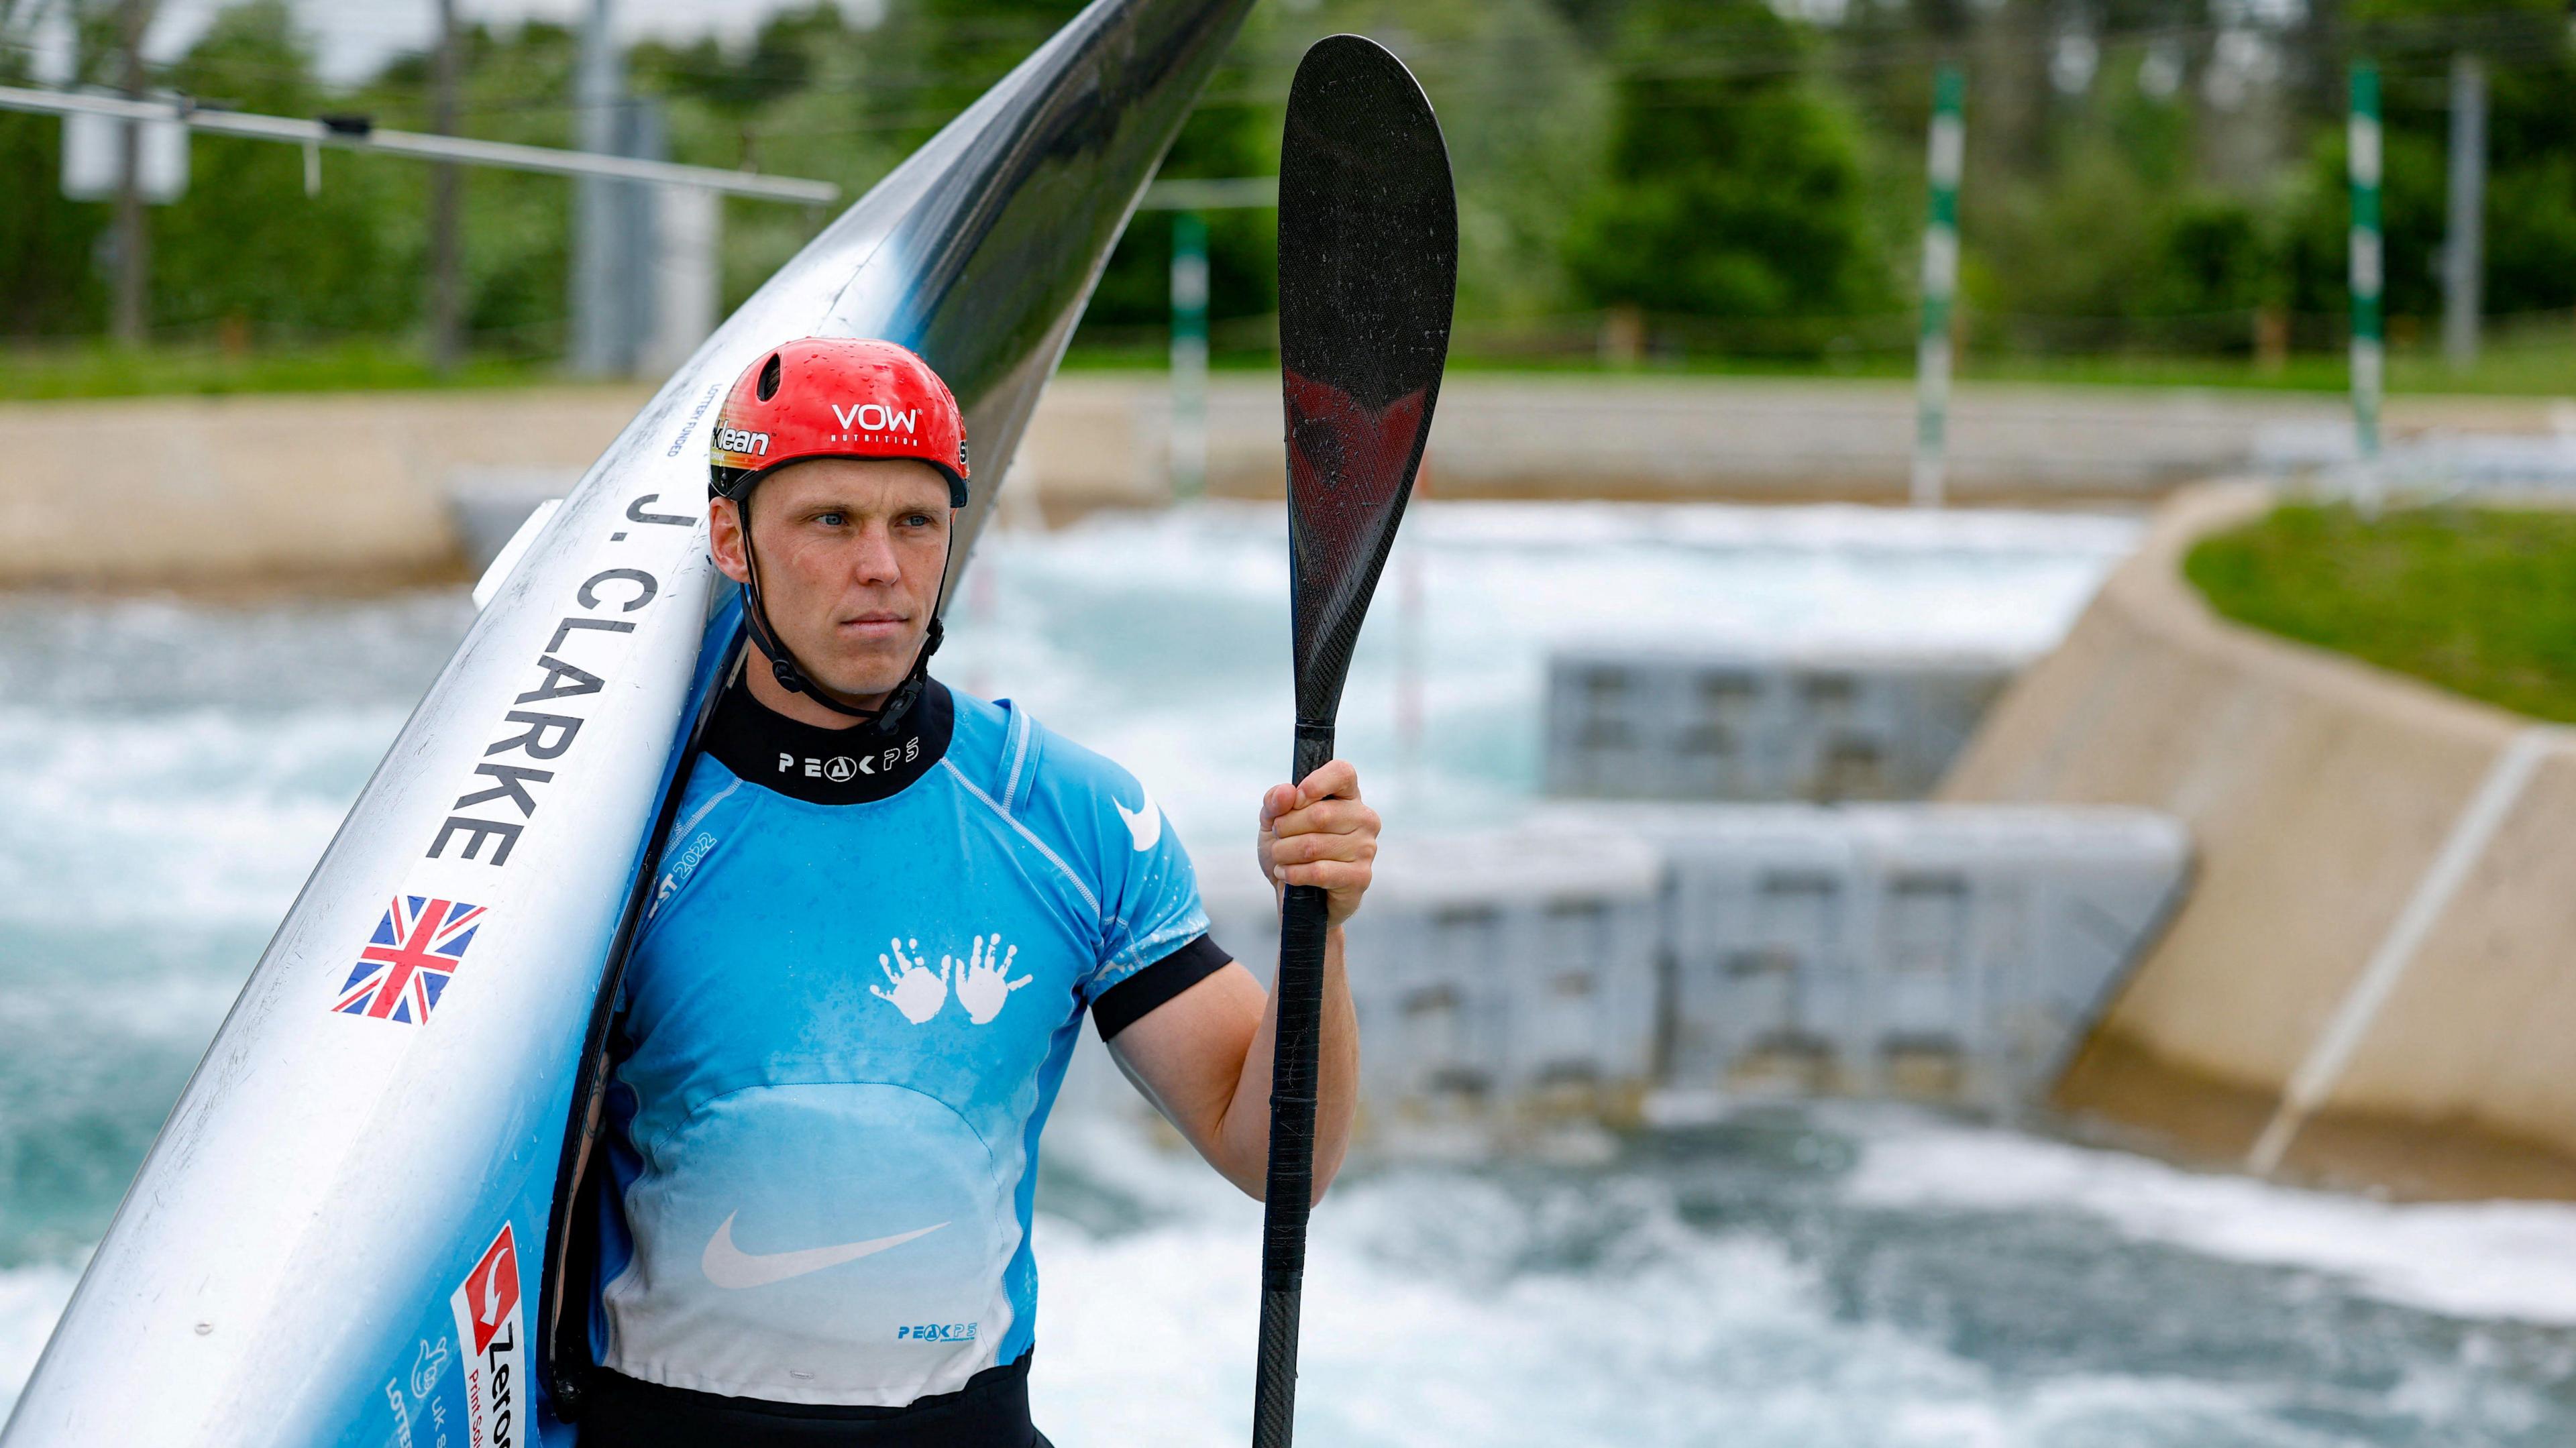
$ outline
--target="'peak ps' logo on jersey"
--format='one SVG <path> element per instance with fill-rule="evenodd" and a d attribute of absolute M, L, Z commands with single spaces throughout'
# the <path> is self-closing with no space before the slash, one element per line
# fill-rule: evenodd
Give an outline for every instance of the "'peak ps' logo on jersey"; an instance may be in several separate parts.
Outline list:
<path fill-rule="evenodd" d="M 779 752 L 775 768 L 775 773 L 824 779 L 836 783 L 846 783 L 858 776 L 893 772 L 898 765 L 917 761 L 921 751 L 921 739 L 916 735 L 899 748 L 890 747 L 881 752 L 858 756 L 812 757 L 801 757 L 787 752 Z"/>
<path fill-rule="evenodd" d="M 425 1022 L 469 948 L 486 913 L 484 907 L 417 895 L 397 895 L 366 945 L 332 1009 L 336 1012 L 417 1025 Z"/>

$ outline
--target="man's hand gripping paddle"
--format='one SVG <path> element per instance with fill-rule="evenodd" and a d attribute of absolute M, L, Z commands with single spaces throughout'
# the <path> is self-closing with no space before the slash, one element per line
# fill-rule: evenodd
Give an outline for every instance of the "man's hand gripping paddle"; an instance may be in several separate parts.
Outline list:
<path fill-rule="evenodd" d="M 1334 722 L 1356 640 L 1422 457 L 1443 370 L 1454 306 L 1457 253 L 1456 201 L 1445 144 L 1423 92 L 1397 58 L 1365 38 L 1340 34 L 1314 44 L 1296 72 L 1286 110 L 1278 211 L 1278 255 L 1297 712 L 1292 779 L 1300 782 L 1334 755 Z M 1254 1445 L 1287 1448 L 1292 1437 L 1301 1283 L 1313 1180 L 1317 1066 L 1327 924 L 1327 894 L 1315 886 L 1287 888 L 1281 923 Z"/>

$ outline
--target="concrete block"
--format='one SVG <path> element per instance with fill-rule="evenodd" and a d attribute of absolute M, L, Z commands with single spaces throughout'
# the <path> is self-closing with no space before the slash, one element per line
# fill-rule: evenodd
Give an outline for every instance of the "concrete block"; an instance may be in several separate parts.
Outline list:
<path fill-rule="evenodd" d="M 1350 978 L 1364 1044 L 1364 1091 L 1376 1109 L 1414 1115 L 1529 1108 L 1616 1111 L 1651 1082 L 1656 1032 L 1662 862 L 1654 848 L 1627 831 L 1595 828 L 1431 837 L 1382 857 L 1367 906 L 1347 929 Z M 1276 912 L 1249 859 L 1239 853 L 1200 864 L 1216 939 L 1267 981 L 1276 962 Z"/>
<path fill-rule="evenodd" d="M 1557 654 L 1549 663 L 1546 703 L 1546 780 L 1549 793 L 1574 797 L 1715 801 L 1905 799 L 1928 795 L 2014 672 L 2018 660 L 2000 655 L 1873 656 L 1861 654 L 1764 655 L 1582 651 Z"/>
<path fill-rule="evenodd" d="M 2046 1089 L 2189 881 L 2190 840 L 2176 821 L 2138 809 L 1594 805 L 1557 807 L 1523 825 L 1486 834 L 1421 839 L 1380 859 L 1380 882 L 1348 933 L 1351 980 L 1363 1038 L 1363 1091 L 1375 1111 L 1401 1118 L 1626 1113 L 1651 1086 L 1694 1092 L 1898 1095 L 2004 1110 Z M 1267 980 L 1276 945 L 1276 917 L 1248 862 L 1239 855 L 1201 862 L 1216 938 Z"/>
<path fill-rule="evenodd" d="M 1586 823 L 1608 821 L 1652 841 L 1668 864 L 1664 941 L 1671 960 L 1664 1084 L 1690 1091 L 1770 1090 L 1912 1096 L 2004 1109 L 2046 1088 L 2189 880 L 2191 843 L 2179 823 L 2144 810 L 1884 806 L 1601 807 Z"/>

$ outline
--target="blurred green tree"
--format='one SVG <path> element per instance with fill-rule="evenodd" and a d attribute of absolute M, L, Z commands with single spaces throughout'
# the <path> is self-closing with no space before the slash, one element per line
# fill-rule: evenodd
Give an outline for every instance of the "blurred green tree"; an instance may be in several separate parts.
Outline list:
<path fill-rule="evenodd" d="M 1168 156 L 1165 176 L 1257 176 L 1275 169 L 1279 103 L 1304 45 L 1336 29 L 1384 39 L 1422 79 L 1444 121 L 1460 190 L 1462 346 L 1560 348 L 1594 307 L 1638 307 L 1742 352 L 1853 345 L 1901 356 L 1910 342 L 1906 294 L 1922 232 L 1923 130 L 1931 58 L 1955 54 L 1970 66 L 1962 312 L 1971 346 L 2059 350 L 2245 350 L 2261 308 L 2299 315 L 2303 343 L 2324 344 L 2345 305 L 2344 69 L 2353 54 L 2374 55 L 2386 79 L 2387 287 L 2399 344 L 2438 309 L 2449 56 L 2463 46 L 2488 56 L 2491 94 L 2486 301 L 2495 314 L 2562 313 L 2576 303 L 2576 60 L 2560 0 L 2318 0 L 2286 18 L 2215 0 L 1811 0 L 1304 0 L 1258 7 Z M 831 179 L 854 199 L 1077 11 L 1079 0 L 788 0 L 741 40 L 644 41 L 628 57 L 634 90 L 661 103 L 675 159 Z M 325 152 L 321 195 L 308 198 L 294 148 L 201 135 L 188 197 L 154 213 L 156 316 L 173 335 L 251 329 L 269 337 L 402 336 L 417 325 L 427 168 L 407 160 Z M 5 114 L 0 130 L 0 334 L 94 333 L 102 323 L 104 206 L 60 197 L 58 120 Z M 469 329 L 476 349 L 541 357 L 559 350 L 565 321 L 571 187 L 559 178 L 470 169 L 465 181 Z M 285 0 L 235 0 L 156 81 L 229 105 L 293 115 L 345 109 L 411 128 L 426 123 L 427 66 L 405 54 L 355 88 L 321 84 Z M 574 35 L 561 24 L 469 27 L 463 124 L 467 134 L 543 145 L 572 144 Z M 1142 213 L 1106 268 L 1081 335 L 1086 345 L 1152 356 L 1168 313 L 1169 216 Z M 1254 208 L 1209 217 L 1219 349 L 1257 350 L 1273 303 L 1271 212 Z M 812 236 L 829 210 L 726 202 L 724 300 L 738 303 Z M 107 80 L 114 0 L 75 3 L 85 79 Z M 24 76 L 28 49 L 14 32 L 0 42 L 0 76 Z"/>
<path fill-rule="evenodd" d="M 1963 199 L 1965 270 L 1978 335 L 2026 351 L 2249 351 L 2254 343 L 2256 308 L 2280 295 L 2278 231 L 2260 196 L 2242 197 L 2195 176 L 2200 119 L 2188 95 L 2142 84 L 2139 75 L 2160 63 L 2152 43 L 2114 50 L 2084 97 L 2057 106 L 2029 142 L 2036 154 L 2016 164 L 2006 147 L 1972 151 Z M 1972 92 L 1969 129 L 1977 128 Z"/>
<path fill-rule="evenodd" d="M 2347 53 L 2373 55 L 2382 69 L 2384 286 L 2394 336 L 2437 318 L 2442 305 L 2439 266 L 2447 225 L 2449 63 L 2455 49 L 2487 56 L 2489 101 L 2483 309 L 2491 315 L 2559 311 L 2576 304 L 2576 96 L 2576 53 L 2563 6 L 2551 0 L 2366 0 L 2349 8 Z M 2345 237 L 2349 222 L 2346 139 L 2340 112 L 2317 123 L 2301 172 L 2282 181 L 2289 229 L 2284 265 L 2286 288 L 2299 311 L 2340 314 L 2348 304 Z"/>
<path fill-rule="evenodd" d="M 1077 336 L 1084 343 L 1131 346 L 1167 325 L 1174 213 L 1146 210 L 1133 217 L 1101 275 Z M 1275 212 L 1246 207 L 1206 212 L 1210 276 L 1209 317 L 1219 323 L 1261 317 L 1273 310 L 1275 289 Z M 1175 178 L 1235 178 L 1268 175 L 1276 169 L 1275 117 L 1266 107 L 1223 104 L 1201 107 L 1187 120 L 1165 159 L 1160 175 Z"/>
<path fill-rule="evenodd" d="M 2484 309 L 2491 313 L 2527 313 L 2576 307 L 2576 39 L 2563 6 L 2519 3 L 2501 38 L 2490 42 L 2489 182 L 2485 206 L 2486 248 Z"/>
<path fill-rule="evenodd" d="M 297 149 L 265 141 L 201 134 L 193 138 L 189 192 L 153 215 L 153 315 L 163 327 L 187 329 L 236 317 L 263 330 L 325 335 L 408 330 L 419 312 L 418 241 L 424 177 L 417 162 L 334 151 L 324 153 L 319 194 L 306 195 L 304 159 Z M 242 110 L 296 116 L 324 110 L 309 55 L 285 0 L 249 0 L 219 13 L 189 52 L 165 74 L 168 85 Z"/>
<path fill-rule="evenodd" d="M 1607 87 L 1601 64 L 1546 0 L 1340 0 L 1302 10 L 1262 7 L 1211 82 L 1163 165 L 1163 177 L 1266 177 L 1277 169 L 1279 102 L 1308 43 L 1341 30 L 1369 34 L 1389 44 L 1415 72 L 1441 117 L 1458 188 L 1461 217 L 1460 316 L 1470 321 L 1546 320 L 1567 308 L 1570 289 L 1561 259 L 1573 212 L 1567 201 L 1593 185 L 1606 135 Z M 1259 346 L 1257 321 L 1275 310 L 1275 213 L 1263 207 L 1210 213 L 1211 312 L 1220 349 Z M 1136 346 L 1167 324 L 1171 218 L 1155 212 L 1136 217 L 1105 273 L 1085 321 L 1086 340 Z"/>
<path fill-rule="evenodd" d="M 818 54 L 845 40 L 849 27 L 837 5 L 821 0 L 802 9 L 783 10 L 763 21 L 750 48 L 738 55 L 730 53 L 711 35 L 682 46 L 647 40 L 629 50 L 629 71 L 656 76 L 665 95 L 698 99 L 722 116 L 749 117 L 810 85 L 818 68 Z"/>
<path fill-rule="evenodd" d="M 69 202 L 59 195 L 60 121 L 49 116 L 0 112 L 0 186 L 13 200 L 0 210 L 0 334 L 61 336 L 92 333 L 104 326 L 106 294 L 93 261 L 109 218 L 106 204 Z M 27 84 L 27 51 L 0 46 L 0 83 Z"/>
<path fill-rule="evenodd" d="M 1084 0 L 886 0 L 886 9 L 866 47 L 869 59 L 867 104 L 870 114 L 899 138 L 907 153 L 1024 59 L 1082 9 Z"/>
<path fill-rule="evenodd" d="M 1798 26 L 1762 0 L 1631 0 L 1615 23 L 1612 137 L 1603 179 L 1567 238 L 1567 266 L 1579 290 L 1589 302 L 1712 318 L 1832 319 L 1888 310 L 1898 301 L 1895 279 L 1872 228 L 1857 128 L 1851 112 L 1807 72 L 1808 42 Z"/>

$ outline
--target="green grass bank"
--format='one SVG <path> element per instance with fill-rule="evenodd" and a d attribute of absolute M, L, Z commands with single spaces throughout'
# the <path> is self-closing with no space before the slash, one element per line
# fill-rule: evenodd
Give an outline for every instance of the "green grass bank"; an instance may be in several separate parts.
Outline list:
<path fill-rule="evenodd" d="M 2576 723 L 2576 512 L 2451 506 L 2395 511 L 2367 522 L 2348 506 L 2283 505 L 2257 522 L 2204 538 L 2186 554 L 2184 573 L 2219 614 L 2298 641 L 2336 650 L 2489 703 L 2547 720 Z"/>
<path fill-rule="evenodd" d="M 251 349 L 192 343 L 164 343 L 138 348 L 99 343 L 0 346 L 0 400 L 37 401 L 128 396 L 299 393 L 529 385 L 557 381 L 559 369 L 553 363 L 479 354 L 442 373 L 417 348 L 378 339 L 362 338 L 332 343 Z"/>
<path fill-rule="evenodd" d="M 566 380 L 560 359 L 532 354 L 476 353 L 449 372 L 434 371 L 418 345 L 400 338 L 362 336 L 323 340 L 271 340 L 228 347 L 213 339 L 172 339 L 132 348 L 99 341 L 0 341 L 0 400 L 525 386 Z M 1959 359 L 1960 382 L 2339 395 L 2349 384 L 2342 354 L 2298 353 L 2269 368 L 2248 357 L 2133 352 L 2026 354 L 1969 349 Z M 1617 365 L 1598 358 L 1583 331 L 1534 335 L 1491 330 L 1462 337 L 1450 360 L 1453 371 L 1665 377 L 1725 376 L 1758 379 L 1909 380 L 1916 365 L 1912 347 L 1802 356 L 1739 354 L 1709 347 Z M 2474 368 L 2454 372 L 2429 347 L 2397 348 L 2389 355 L 2388 382 L 2392 396 L 2576 397 L 2576 326 L 2524 330 L 2490 339 Z M 1079 337 L 1062 364 L 1067 371 L 1160 370 L 1168 364 L 1168 345 L 1159 329 L 1111 328 Z M 1212 365 L 1223 371 L 1272 371 L 1278 363 L 1263 325 L 1218 338 Z"/>

